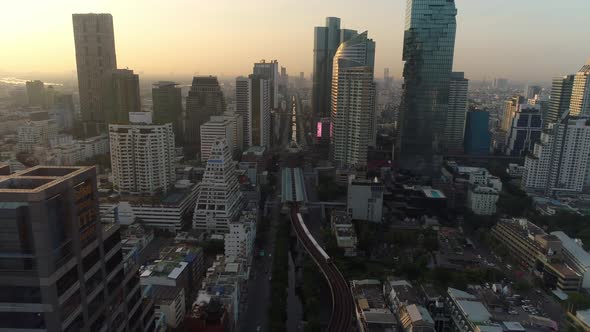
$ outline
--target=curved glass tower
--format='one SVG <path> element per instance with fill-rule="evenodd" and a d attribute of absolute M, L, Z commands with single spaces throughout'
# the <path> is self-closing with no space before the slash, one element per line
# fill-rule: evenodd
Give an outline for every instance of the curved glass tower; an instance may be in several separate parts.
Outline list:
<path fill-rule="evenodd" d="M 367 162 L 367 145 L 374 145 L 375 127 L 374 123 L 375 101 L 374 67 L 375 49 L 375 42 L 367 37 L 367 31 L 340 45 L 334 57 L 331 90 L 331 119 L 332 123 L 331 148 L 332 160 L 341 168 L 363 168 Z"/>
<path fill-rule="evenodd" d="M 443 150 L 443 141 L 449 98 L 449 84 L 453 63 L 457 11 L 453 0 L 407 0 L 403 56 L 405 62 L 403 74 L 404 78 L 404 90 L 400 109 L 399 132 L 397 146 L 399 160 L 402 167 L 409 168 L 423 172 L 429 172 L 437 168 L 437 157 Z"/>

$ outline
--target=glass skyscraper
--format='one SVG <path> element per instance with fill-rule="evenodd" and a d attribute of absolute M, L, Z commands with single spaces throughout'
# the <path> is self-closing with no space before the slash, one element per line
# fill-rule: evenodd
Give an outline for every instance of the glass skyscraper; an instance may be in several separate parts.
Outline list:
<path fill-rule="evenodd" d="M 436 168 L 435 157 L 440 154 L 443 149 L 443 139 L 449 99 L 449 84 L 453 63 L 457 11 L 453 0 L 407 0 L 403 56 L 405 62 L 403 74 L 404 78 L 404 88 L 400 112 L 400 125 L 397 146 L 400 165 L 406 168 L 411 168 L 421 172 L 429 172 Z"/>
<path fill-rule="evenodd" d="M 548 128 L 550 123 L 557 123 L 564 113 L 569 109 L 574 79 L 574 75 L 567 75 L 565 76 L 553 79 L 548 111 L 544 119 L 543 117 L 544 128 Z"/>
<path fill-rule="evenodd" d="M 312 100 L 312 107 L 316 120 L 320 121 L 321 118 L 329 118 L 331 109 L 330 104 L 330 99 L 333 67 L 333 59 L 340 44 L 354 37 L 358 34 L 356 30 L 340 29 L 340 18 L 334 17 L 327 17 L 325 26 L 321 27 L 315 27 L 314 32 L 314 58 L 313 77 Z"/>

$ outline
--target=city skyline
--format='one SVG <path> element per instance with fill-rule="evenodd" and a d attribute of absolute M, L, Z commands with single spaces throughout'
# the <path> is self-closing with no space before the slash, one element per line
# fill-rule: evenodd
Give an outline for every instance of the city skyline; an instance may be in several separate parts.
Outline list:
<path fill-rule="evenodd" d="M 54 3 L 35 3 L 34 10 L 30 11 L 32 0 L 10 4 L 0 22 L 0 29 L 14 32 L 4 37 L 4 51 L 0 57 L 0 75 L 37 72 L 48 74 L 70 74 L 76 71 L 71 13 L 109 13 L 113 15 L 118 64 L 120 68 L 130 68 L 140 75 L 180 76 L 201 75 L 238 76 L 249 72 L 252 63 L 262 59 L 277 59 L 293 77 L 303 70 L 308 78 L 313 65 L 313 27 L 322 25 L 327 16 L 341 17 L 344 28 L 368 30 L 379 45 L 376 55 L 376 72 L 381 73 L 387 66 L 396 79 L 400 79 L 403 62 L 401 58 L 405 1 L 373 0 L 370 5 L 348 1 L 326 1 L 310 4 L 285 0 L 273 2 L 262 1 L 241 3 L 224 1 L 204 5 L 181 1 L 175 3 L 143 2 L 141 15 L 137 15 L 137 2 L 89 1 L 81 3 L 65 0 Z M 491 80 L 495 77 L 506 77 L 512 80 L 550 82 L 552 78 L 576 71 L 590 56 L 590 47 L 577 41 L 582 40 L 584 32 L 576 22 L 583 22 L 583 14 L 590 6 L 585 0 L 573 0 L 563 4 L 550 4 L 539 6 L 538 1 L 524 0 L 517 3 L 501 0 L 492 2 L 457 0 L 457 38 L 454 71 L 464 71 L 471 80 Z M 506 45 L 514 45 L 514 51 L 507 60 Z M 171 11 L 164 8 L 183 7 L 183 11 Z M 240 58 L 236 60 L 235 49 L 239 49 Z M 26 20 L 35 24 L 20 24 Z M 157 42 L 165 41 L 166 48 Z M 204 12 L 208 15 L 194 15 Z"/>

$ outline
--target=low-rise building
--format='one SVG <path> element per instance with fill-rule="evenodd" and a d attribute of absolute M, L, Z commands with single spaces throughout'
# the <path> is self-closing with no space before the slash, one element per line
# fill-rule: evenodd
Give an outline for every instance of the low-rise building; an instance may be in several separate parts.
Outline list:
<path fill-rule="evenodd" d="M 523 174 L 525 170 L 525 167 L 517 164 L 511 163 L 510 162 L 506 170 L 506 171 L 509 176 L 513 178 L 522 178 Z"/>
<path fill-rule="evenodd" d="M 357 255 L 357 247 L 358 241 L 355 229 L 353 224 L 350 218 L 346 212 L 341 210 L 333 210 L 331 216 L 331 228 L 334 235 L 336 239 L 336 243 L 338 247 L 344 250 L 344 255 L 349 257 Z"/>
<path fill-rule="evenodd" d="M 583 288 L 590 289 L 590 253 L 584 250 L 581 243 L 571 238 L 561 231 L 553 232 L 550 235 L 556 236 L 561 242 L 563 246 L 563 250 L 562 253 L 565 260 L 572 269 L 583 276 L 582 285 Z"/>
<path fill-rule="evenodd" d="M 470 186 L 468 193 L 468 206 L 470 210 L 474 213 L 478 215 L 492 215 L 496 213 L 496 204 L 499 198 L 499 193 L 497 189 L 489 187 L 477 186 Z"/>
<path fill-rule="evenodd" d="M 351 288 L 355 303 L 357 318 L 359 325 L 361 331 L 395 331 L 398 326 L 397 320 L 395 316 L 388 307 L 382 293 L 382 283 L 378 280 L 353 280 Z"/>
<path fill-rule="evenodd" d="M 217 297 L 211 297 L 205 294 L 203 294 L 193 305 L 191 310 L 187 315 L 185 321 L 185 331 L 198 332 L 223 332 L 228 331 L 230 322 L 229 321 L 229 314 L 227 306 L 220 301 Z"/>
<path fill-rule="evenodd" d="M 183 322 L 186 310 L 185 299 L 185 292 L 183 288 L 155 285 L 153 287 L 153 296 L 155 304 L 155 312 L 163 314 L 165 318 L 166 325 L 170 328 L 178 328 Z"/>

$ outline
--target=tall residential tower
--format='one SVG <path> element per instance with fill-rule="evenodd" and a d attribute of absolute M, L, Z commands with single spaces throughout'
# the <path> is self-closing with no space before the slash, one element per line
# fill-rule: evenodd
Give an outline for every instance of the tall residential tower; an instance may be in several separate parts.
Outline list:
<path fill-rule="evenodd" d="M 333 130 L 331 144 L 331 152 L 332 158 L 337 165 L 344 168 L 363 167 L 367 165 L 367 151 L 369 145 L 374 145 L 375 129 L 375 91 L 374 72 L 375 42 L 368 37 L 366 31 L 352 39 L 341 44 L 334 57 L 332 81 L 332 88 L 331 101 Z"/>

